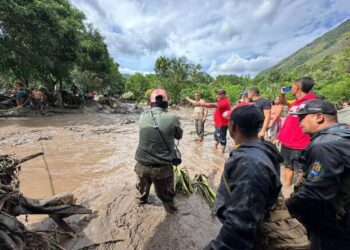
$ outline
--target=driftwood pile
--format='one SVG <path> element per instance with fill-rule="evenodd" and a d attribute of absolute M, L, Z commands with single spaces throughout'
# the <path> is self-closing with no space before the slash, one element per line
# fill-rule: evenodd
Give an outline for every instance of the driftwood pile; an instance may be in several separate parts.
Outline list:
<path fill-rule="evenodd" d="M 17 220 L 16 216 L 23 214 L 48 214 L 64 231 L 59 233 L 73 234 L 74 232 L 70 226 L 63 221 L 63 218 L 75 214 L 88 214 L 93 211 L 74 204 L 75 200 L 72 194 L 67 193 L 61 194 L 42 200 L 31 199 L 22 195 L 19 190 L 19 182 L 18 175 L 20 171 L 20 164 L 43 154 L 44 153 L 38 153 L 19 160 L 15 159 L 8 155 L 0 155 L 0 249 L 63 249 L 51 235 L 52 232 L 36 232 L 28 230 L 21 222 Z"/>

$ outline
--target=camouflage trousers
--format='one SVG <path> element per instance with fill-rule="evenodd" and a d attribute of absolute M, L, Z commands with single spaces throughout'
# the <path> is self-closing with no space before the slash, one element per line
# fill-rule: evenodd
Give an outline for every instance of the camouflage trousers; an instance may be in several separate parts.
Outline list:
<path fill-rule="evenodd" d="M 135 166 L 135 171 L 138 179 L 136 187 L 140 194 L 139 199 L 143 202 L 147 201 L 152 183 L 154 184 L 155 191 L 158 197 L 165 203 L 173 203 L 173 199 L 175 195 L 174 186 L 174 178 L 173 169 L 171 164 L 166 165 L 157 167 L 147 166 L 142 165 L 141 163 L 137 162 Z"/>

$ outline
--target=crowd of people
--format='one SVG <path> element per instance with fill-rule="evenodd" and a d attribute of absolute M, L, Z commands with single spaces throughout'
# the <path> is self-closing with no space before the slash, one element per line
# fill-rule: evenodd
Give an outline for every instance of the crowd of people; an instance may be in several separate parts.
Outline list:
<path fill-rule="evenodd" d="M 60 90 L 57 84 L 55 86 L 53 92 L 49 92 L 46 88 L 40 87 L 25 88 L 22 83 L 15 83 L 13 90 L 13 98 L 15 99 L 17 107 L 22 107 L 24 106 L 29 107 L 34 110 L 44 110 L 50 105 L 58 107 L 63 107 L 66 105 L 74 105 L 79 104 L 83 101 L 80 100 L 89 100 L 93 99 L 96 95 L 95 91 L 88 92 L 84 94 L 80 93 L 78 88 L 75 84 L 71 85 L 70 92 L 64 90 Z"/>
<path fill-rule="evenodd" d="M 16 83 L 13 92 L 13 94 L 15 98 L 17 107 L 20 107 L 28 105 L 33 109 L 42 110 L 46 107 L 47 107 L 47 100 L 46 102 L 47 97 L 45 93 L 47 91 L 43 88 L 37 88 L 39 87 L 31 88 L 28 92 L 21 83 Z"/>
<path fill-rule="evenodd" d="M 225 164 L 217 194 L 215 210 L 217 216 L 223 224 L 218 236 L 210 242 L 206 249 L 255 249 L 257 242 L 258 228 L 267 211 L 276 204 L 282 188 L 280 173 L 281 165 L 285 168 L 283 180 L 285 186 L 295 185 L 295 191 L 285 199 L 285 205 L 291 215 L 303 224 L 307 231 L 307 235 L 311 243 L 311 249 L 350 249 L 350 126 L 338 123 L 337 110 L 333 104 L 316 96 L 312 91 L 315 83 L 311 77 L 303 77 L 295 80 L 291 88 L 282 88 L 280 95 L 275 97 L 272 102 L 260 96 L 259 88 L 254 87 L 242 93 L 242 98 L 232 107 L 224 89 L 217 89 L 217 102 L 205 102 L 199 93 L 194 94 L 195 99 L 185 98 L 195 106 L 194 117 L 198 143 L 203 141 L 204 127 L 209 108 L 215 108 L 214 117 L 215 130 L 213 148 L 225 152 L 227 141 L 227 130 L 235 143 L 235 148 L 230 152 Z M 144 112 L 140 118 L 139 143 L 135 158 L 137 162 L 135 168 L 138 179 L 137 187 L 141 203 L 147 202 L 150 186 L 154 184 L 157 195 L 163 202 L 167 212 L 176 213 L 177 209 L 174 201 L 173 170 L 171 162 L 174 152 L 175 139 L 180 140 L 183 133 L 179 119 L 174 113 L 168 112 L 168 95 L 165 89 L 157 89 L 152 92 L 150 101 L 151 109 Z M 295 100 L 291 101 L 286 99 L 286 94 L 290 91 Z M 347 108 L 348 103 L 343 103 L 343 108 Z"/>

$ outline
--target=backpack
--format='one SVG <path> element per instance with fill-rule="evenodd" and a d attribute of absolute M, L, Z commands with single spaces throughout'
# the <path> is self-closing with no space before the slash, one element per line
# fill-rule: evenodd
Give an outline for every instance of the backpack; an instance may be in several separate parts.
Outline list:
<path fill-rule="evenodd" d="M 292 218 L 286 207 L 284 205 L 284 197 L 280 192 L 277 204 L 275 204 L 272 208 L 268 209 L 263 217 L 260 222 L 257 234 L 256 244 L 254 248 L 256 250 L 306 250 L 310 249 L 310 243 L 307 236 L 306 230 L 302 224 L 296 219 Z M 223 178 L 226 190 L 231 193 L 228 183 L 227 177 L 223 173 Z"/>
<path fill-rule="evenodd" d="M 296 219 L 292 218 L 290 214 L 286 208 L 282 204 L 284 203 L 284 199 L 281 192 L 277 204 L 273 208 L 269 209 L 261 221 L 259 225 L 258 233 L 255 250 L 290 250 L 294 249 L 299 250 L 306 250 L 310 249 L 310 243 L 307 236 L 306 230 L 302 224 Z"/>

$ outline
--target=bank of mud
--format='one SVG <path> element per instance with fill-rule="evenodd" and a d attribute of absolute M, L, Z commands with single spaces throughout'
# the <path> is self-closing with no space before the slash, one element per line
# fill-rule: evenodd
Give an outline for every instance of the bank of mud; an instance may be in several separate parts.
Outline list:
<path fill-rule="evenodd" d="M 16 118 L 1 118 L 0 123 L 0 154 L 15 154 L 18 158 L 37 152 L 44 151 L 45 155 L 23 164 L 20 176 L 21 182 L 21 190 L 26 197 L 41 198 L 62 192 L 73 192 L 79 202 L 97 212 L 92 215 L 72 216 L 65 220 L 79 232 L 74 238 L 65 237 L 62 243 L 67 249 L 77 249 L 92 245 L 91 249 L 200 249 L 219 233 L 220 222 L 212 216 L 206 203 L 195 194 L 188 199 L 177 195 L 176 200 L 180 212 L 175 215 L 167 215 L 164 210 L 160 201 L 152 191 L 151 204 L 139 206 L 136 199 L 136 177 L 133 170 L 135 165 L 134 156 L 138 141 L 138 114 L 103 114 L 69 114 L 46 117 Z M 183 166 L 188 169 L 191 176 L 198 172 L 209 176 L 209 182 L 215 189 L 219 183 L 225 159 L 228 156 L 211 149 L 212 135 L 206 136 L 203 144 L 197 144 L 194 140 L 194 129 L 191 117 L 192 109 L 182 109 L 177 111 L 181 118 L 185 133 L 179 149 L 183 152 Z M 55 229 L 56 225 L 44 216 L 29 216 L 27 226 L 37 229 Z M 210 116 L 206 125 L 207 132 L 212 132 L 213 126 Z M 100 245 L 93 244 L 105 243 Z"/>

